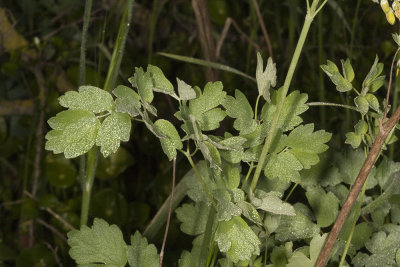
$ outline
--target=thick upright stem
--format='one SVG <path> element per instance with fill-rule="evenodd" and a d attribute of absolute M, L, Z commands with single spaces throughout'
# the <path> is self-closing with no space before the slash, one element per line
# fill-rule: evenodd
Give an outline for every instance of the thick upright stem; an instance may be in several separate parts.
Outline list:
<path fill-rule="evenodd" d="M 284 105 L 285 99 L 287 95 L 293 76 L 296 67 L 304 44 L 315 14 L 308 12 L 306 16 L 304 24 L 296 47 L 283 87 L 281 97 L 278 101 L 278 106 L 273 118 L 270 129 L 265 141 L 257 167 L 255 171 L 251 185 L 251 189 L 254 190 L 257 184 L 262 170 L 264 166 L 265 160 L 272 143 L 272 141 L 278 129 L 278 123 L 280 115 Z"/>
<path fill-rule="evenodd" d="M 90 204 L 90 200 L 93 184 L 97 166 L 98 157 L 98 153 L 99 149 L 97 147 L 93 147 L 88 153 L 87 160 L 87 167 L 85 177 L 86 178 L 82 183 L 82 187 L 83 193 L 82 197 L 81 220 L 81 226 L 83 225 L 87 225 L 89 210 Z"/>

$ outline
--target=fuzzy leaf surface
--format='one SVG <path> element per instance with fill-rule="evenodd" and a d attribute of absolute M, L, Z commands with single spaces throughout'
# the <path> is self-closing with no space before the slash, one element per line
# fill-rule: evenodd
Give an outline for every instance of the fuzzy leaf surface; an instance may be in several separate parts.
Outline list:
<path fill-rule="evenodd" d="M 270 179 L 274 179 L 277 178 L 283 181 L 287 181 L 298 182 L 300 181 L 300 176 L 299 171 L 303 169 L 303 166 L 299 160 L 289 151 L 283 151 L 282 153 L 269 155 L 267 159 L 268 160 L 264 169 L 264 175 Z"/>
<path fill-rule="evenodd" d="M 296 209 L 296 216 L 282 216 L 278 227 L 275 232 L 276 232 L 276 239 L 283 242 L 288 241 L 292 241 L 309 238 L 319 233 L 319 227 L 312 222 L 310 220 L 308 217 Z"/>
<path fill-rule="evenodd" d="M 309 107 L 306 103 L 308 96 L 307 94 L 301 93 L 298 91 L 294 91 L 286 97 L 283 108 L 278 121 L 278 127 L 284 132 L 291 130 L 298 125 L 303 121 L 299 115 L 306 111 Z M 278 101 L 279 103 L 282 93 L 282 87 L 276 91 L 273 92 L 271 99 L 271 103 L 266 103 L 263 107 L 261 116 L 264 121 L 268 124 L 272 122 L 275 111 L 276 112 Z"/>
<path fill-rule="evenodd" d="M 143 101 L 147 103 L 151 103 L 154 97 L 153 90 L 153 83 L 152 78 L 149 72 L 144 72 L 142 68 L 141 67 L 139 68 L 135 68 L 135 73 L 133 77 L 129 80 L 133 86 L 137 88 L 140 96 Z"/>
<path fill-rule="evenodd" d="M 176 129 L 173 125 L 173 124 L 166 120 L 160 119 L 154 123 L 154 127 L 160 132 L 167 137 L 165 138 L 161 138 L 160 141 L 164 152 L 168 157 L 170 161 L 174 158 L 175 158 L 177 153 L 175 149 L 182 149 L 183 147 L 180 137 Z"/>
<path fill-rule="evenodd" d="M 128 142 L 130 137 L 131 125 L 130 116 L 126 113 L 113 112 L 111 115 L 105 118 L 101 125 L 97 135 L 96 144 L 101 147 L 100 150 L 104 157 L 107 157 L 111 154 L 116 152 L 120 145 L 120 141 Z"/>
<path fill-rule="evenodd" d="M 177 95 L 175 93 L 174 88 L 170 81 L 167 79 L 162 71 L 159 67 L 152 65 L 149 64 L 147 68 L 147 72 L 151 74 L 150 75 L 153 81 L 153 90 L 157 92 L 159 92 L 170 95 L 176 99 L 179 99 Z"/>
<path fill-rule="evenodd" d="M 128 246 L 126 250 L 127 259 L 130 266 L 142 266 L 155 267 L 159 266 L 159 256 L 157 252 L 157 248 L 152 244 L 149 245 L 146 238 L 141 235 L 137 230 L 134 235 L 131 236 L 131 245 Z M 123 266 L 125 265 L 120 265 Z"/>
<path fill-rule="evenodd" d="M 259 255 L 260 251 L 259 249 L 260 243 L 259 239 L 256 235 L 243 219 L 239 217 L 232 217 L 232 219 L 228 221 L 221 221 L 219 225 L 215 234 L 215 240 L 218 244 L 219 248 L 221 252 L 226 252 L 228 256 L 232 262 L 236 263 L 241 260 L 249 260 L 252 255 Z"/>
<path fill-rule="evenodd" d="M 138 115 L 139 115 L 139 111 L 141 107 L 140 101 L 140 97 L 135 91 L 128 87 L 127 86 L 119 85 L 118 87 L 113 90 L 113 94 L 117 97 L 115 101 L 116 107 L 116 111 L 119 112 L 124 113 L 128 113 L 132 118 Z"/>
<path fill-rule="evenodd" d="M 307 189 L 306 196 L 314 212 L 315 218 L 316 216 L 318 226 L 322 228 L 331 225 L 335 220 L 338 213 L 339 205 L 339 199 L 331 192 L 326 193 L 321 187 L 315 187 Z"/>
<path fill-rule="evenodd" d="M 289 263 L 285 266 L 290 267 L 306 267 L 313 266 L 315 263 L 321 250 L 327 236 L 327 234 L 322 235 L 322 236 L 318 235 L 314 236 L 310 243 L 309 251 L 310 255 L 310 258 L 309 258 L 301 252 L 299 251 L 294 252 L 292 256 L 289 260 Z"/>
<path fill-rule="evenodd" d="M 276 64 L 274 63 L 273 62 L 272 58 L 268 58 L 267 66 L 266 67 L 264 71 L 263 68 L 263 61 L 262 57 L 260 53 L 257 53 L 257 62 L 256 75 L 257 85 L 259 93 L 259 95 L 262 95 L 264 99 L 268 102 L 270 102 L 270 94 L 269 89 L 276 86 L 277 77 L 276 74 Z"/>
<path fill-rule="evenodd" d="M 59 102 L 61 106 L 68 108 L 72 110 L 84 110 L 89 111 L 95 113 L 99 113 L 105 111 L 112 111 L 114 107 L 114 102 L 112 97 L 110 93 L 97 87 L 91 86 L 80 86 L 78 92 L 74 91 L 67 91 L 64 95 L 59 97 Z"/>
<path fill-rule="evenodd" d="M 55 154 L 64 153 L 66 158 L 73 158 L 83 154 L 90 150 L 95 143 L 98 130 L 100 126 L 100 122 L 92 112 L 81 110 L 67 110 L 59 113 L 56 116 L 49 119 L 48 123 L 53 130 L 48 132 L 45 137 L 47 141 L 45 146 L 46 150 L 52 150 Z"/>
<path fill-rule="evenodd" d="M 177 78 L 178 91 L 179 97 L 182 100 L 190 100 L 196 98 L 196 93 L 194 89 L 183 81 Z"/>
<path fill-rule="evenodd" d="M 332 135 L 331 133 L 328 133 L 323 130 L 321 130 L 314 132 L 314 124 L 307 124 L 305 125 L 301 125 L 296 128 L 291 132 L 286 140 L 286 145 L 292 149 L 290 152 L 301 162 L 305 169 L 309 169 L 313 165 L 318 164 L 319 160 L 318 154 L 322 153 L 328 149 L 328 147 L 325 143 L 329 141 Z"/>
<path fill-rule="evenodd" d="M 209 111 L 221 104 L 224 99 L 227 93 L 223 91 L 223 86 L 221 82 L 210 82 L 206 84 L 206 85 L 202 94 L 198 98 L 194 99 L 189 102 L 189 109 L 191 114 L 193 114 L 196 120 L 202 121 L 202 115 L 208 111 Z"/>
<path fill-rule="evenodd" d="M 278 215 L 294 216 L 296 215 L 295 210 L 292 205 L 281 200 L 278 196 L 272 194 L 268 194 L 270 195 L 265 196 L 261 199 L 255 198 L 251 199 L 252 204 L 256 207 L 255 208 L 259 209 Z"/>
<path fill-rule="evenodd" d="M 227 96 L 224 100 L 222 104 L 226 110 L 227 115 L 235 119 L 233 127 L 241 133 L 239 134 L 246 134 L 250 133 L 256 129 L 256 123 L 253 118 L 253 110 L 246 97 L 241 91 L 235 89 L 235 98 L 231 96 Z"/>
<path fill-rule="evenodd" d="M 204 233 L 206 226 L 208 218 L 210 208 L 212 207 L 203 202 L 196 202 L 195 205 L 191 204 L 184 204 L 180 207 L 176 209 L 176 216 L 182 223 L 180 227 L 181 231 L 189 235 L 195 236 Z"/>
<path fill-rule="evenodd" d="M 101 219 L 95 218 L 92 227 L 82 226 L 80 230 L 73 230 L 68 233 L 68 243 L 70 247 L 69 253 L 79 266 L 93 264 L 98 264 L 100 263 L 112 267 L 118 267 L 125 266 L 127 261 L 126 250 L 127 246 L 123 239 L 122 231 L 115 225 L 110 225 L 105 221 Z"/>

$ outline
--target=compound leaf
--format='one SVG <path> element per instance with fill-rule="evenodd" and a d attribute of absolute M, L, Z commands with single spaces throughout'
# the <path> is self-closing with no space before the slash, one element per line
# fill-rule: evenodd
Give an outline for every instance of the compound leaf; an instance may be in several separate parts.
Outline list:
<path fill-rule="evenodd" d="M 107 266 L 116 267 L 125 266 L 127 261 L 126 250 L 127 246 L 123 239 L 122 231 L 115 225 L 110 225 L 105 221 L 101 219 L 95 218 L 93 224 L 92 228 L 83 225 L 80 230 L 73 230 L 68 233 L 68 243 L 70 247 L 69 254 L 75 260 L 78 265 L 97 264 L 101 263 Z"/>
<path fill-rule="evenodd" d="M 113 112 L 110 116 L 106 117 L 102 123 L 97 135 L 96 144 L 101 147 L 100 150 L 104 157 L 108 156 L 112 153 L 116 152 L 120 145 L 120 141 L 129 141 L 131 126 L 130 116 L 127 113 Z"/>
<path fill-rule="evenodd" d="M 135 91 L 128 87 L 123 85 L 119 85 L 118 87 L 113 90 L 113 94 L 117 97 L 115 101 L 116 107 L 116 111 L 119 112 L 123 113 L 127 113 L 132 117 L 139 115 L 139 111 L 141 107 L 140 101 L 140 97 Z"/>
<path fill-rule="evenodd" d="M 232 262 L 236 263 L 241 260 L 245 261 L 250 259 L 252 255 L 259 255 L 260 251 L 259 249 L 260 243 L 259 239 L 256 235 L 243 219 L 239 217 L 232 217 L 232 219 L 228 221 L 223 221 L 219 222 L 219 225 L 215 234 L 215 240 L 218 244 L 219 248 L 221 252 L 226 252 L 228 256 Z"/>
<path fill-rule="evenodd" d="M 49 119 L 48 123 L 53 130 L 47 133 L 45 137 L 47 141 L 45 146 L 46 150 L 52 150 L 55 154 L 64 153 L 66 158 L 73 158 L 83 154 L 90 150 L 95 143 L 96 138 L 100 122 L 91 111 L 79 110 L 67 110 L 59 113 L 56 116 Z"/>
<path fill-rule="evenodd" d="M 160 138 L 161 145 L 164 152 L 168 157 L 170 161 L 171 160 L 176 157 L 177 151 L 176 153 L 176 149 L 182 149 L 183 145 L 179 135 L 176 129 L 173 125 L 173 124 L 166 120 L 160 119 L 154 123 L 154 127 L 161 133 L 167 137 L 163 138 Z"/>
<path fill-rule="evenodd" d="M 194 89 L 183 81 L 177 78 L 177 82 L 178 88 L 179 98 L 182 100 L 190 100 L 196 98 L 196 93 Z"/>
<path fill-rule="evenodd" d="M 216 107 L 221 104 L 226 95 L 226 94 L 223 90 L 223 86 L 221 82 L 208 82 L 205 87 L 203 92 L 198 98 L 194 99 L 189 102 L 189 109 L 196 119 L 197 120 L 201 120 L 201 115 L 206 112 Z"/>
<path fill-rule="evenodd" d="M 278 227 L 275 232 L 276 232 L 276 239 L 283 242 L 288 241 L 292 241 L 309 238 L 319 233 L 319 227 L 312 222 L 310 220 L 307 216 L 300 212 L 301 211 L 295 210 L 296 216 L 282 216 Z"/>
<path fill-rule="evenodd" d="M 152 244 L 149 245 L 146 238 L 141 236 L 141 235 L 137 230 L 134 235 L 131 236 L 131 245 L 127 247 L 126 251 L 128 262 L 130 266 L 138 266 L 155 267 L 159 266 L 159 257 L 156 247 Z M 123 266 L 125 265 L 120 265 Z"/>
<path fill-rule="evenodd" d="M 329 141 L 332 135 L 331 133 L 328 133 L 323 130 L 313 132 L 314 128 L 314 124 L 305 124 L 297 127 L 291 132 L 286 140 L 286 145 L 292 149 L 290 152 L 301 162 L 305 169 L 309 169 L 313 165 L 318 164 L 319 160 L 318 154 L 322 153 L 328 149 L 328 147 L 325 143 Z"/>
<path fill-rule="evenodd" d="M 114 102 L 112 97 L 110 93 L 97 87 L 91 86 L 79 86 L 79 92 L 73 91 L 67 91 L 64 95 L 59 97 L 59 102 L 61 106 L 68 108 L 72 110 L 84 110 L 89 111 L 95 113 L 99 113 L 105 111 L 112 111 L 114 107 Z"/>
<path fill-rule="evenodd" d="M 129 79 L 133 87 L 137 88 L 140 96 L 143 101 L 147 103 L 151 103 L 154 97 L 153 90 L 153 83 L 152 78 L 149 72 L 144 72 L 142 67 L 139 68 L 135 68 L 135 72 L 134 76 Z"/>
<path fill-rule="evenodd" d="M 161 69 L 156 66 L 148 64 L 147 71 L 151 75 L 153 82 L 153 90 L 157 92 L 159 92 L 170 95 L 176 99 L 179 99 L 177 95 L 175 93 L 174 88 L 170 81 L 166 78 Z"/>
<path fill-rule="evenodd" d="M 278 127 L 284 132 L 291 130 L 298 125 L 303 121 L 299 115 L 306 111 L 309 105 L 305 104 L 308 98 L 307 94 L 302 94 L 298 91 L 294 91 L 285 98 L 284 105 L 279 118 L 278 123 Z M 276 111 L 277 105 L 281 98 L 282 92 L 282 87 L 272 94 L 271 103 L 266 103 L 263 107 L 261 116 L 264 121 L 269 124 L 272 122 L 274 114 Z"/>
<path fill-rule="evenodd" d="M 326 193 L 321 187 L 312 187 L 307 190 L 306 196 L 314 212 L 315 218 L 316 216 L 317 223 L 321 228 L 326 227 L 332 224 L 335 220 L 338 213 L 339 203 L 339 199 L 331 192 Z"/>
<path fill-rule="evenodd" d="M 284 151 L 278 154 L 273 154 L 268 156 L 269 158 L 264 169 L 264 175 L 270 179 L 278 178 L 283 181 L 288 181 L 299 182 L 300 178 L 299 171 L 303 169 L 303 166 L 299 160 L 289 151 Z"/>
<path fill-rule="evenodd" d="M 240 134 L 246 134 L 250 133 L 255 130 L 257 125 L 253 117 L 253 110 L 246 97 L 241 91 L 235 89 L 235 98 L 231 96 L 227 96 L 222 103 L 222 104 L 226 110 L 227 115 L 231 117 L 236 119 L 234 122 L 234 128 L 240 132 Z"/>
<path fill-rule="evenodd" d="M 206 226 L 208 218 L 210 208 L 212 207 L 203 202 L 196 202 L 194 206 L 191 204 L 184 204 L 180 207 L 175 210 L 177 217 L 182 223 L 180 227 L 181 231 L 189 235 L 195 236 L 204 233 Z"/>

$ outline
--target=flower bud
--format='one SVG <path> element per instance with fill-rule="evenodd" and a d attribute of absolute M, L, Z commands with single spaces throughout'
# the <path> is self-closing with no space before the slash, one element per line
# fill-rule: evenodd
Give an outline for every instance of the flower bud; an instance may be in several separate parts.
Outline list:
<path fill-rule="evenodd" d="M 380 5 L 382 9 L 384 12 L 384 13 L 388 13 L 390 11 L 390 7 L 388 1 L 389 0 L 381 0 L 380 3 Z"/>
<path fill-rule="evenodd" d="M 391 8 L 387 14 L 386 12 L 386 18 L 388 22 L 392 25 L 396 24 L 395 23 L 395 16 L 392 9 Z"/>

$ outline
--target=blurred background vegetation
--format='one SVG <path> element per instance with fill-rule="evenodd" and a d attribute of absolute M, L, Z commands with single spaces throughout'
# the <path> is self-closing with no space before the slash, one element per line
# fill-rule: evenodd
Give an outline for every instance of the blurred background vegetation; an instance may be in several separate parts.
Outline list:
<path fill-rule="evenodd" d="M 0 4 L 0 266 L 33 266 L 74 265 L 67 252 L 66 233 L 73 227 L 78 228 L 81 197 L 80 183 L 77 177 L 79 160 L 67 160 L 44 150 L 43 138 L 48 129 L 46 120 L 61 110 L 57 98 L 66 91 L 77 89 L 84 0 L 2 0 Z M 130 85 L 127 81 L 136 67 L 145 66 L 149 63 L 159 66 L 174 84 L 176 76 L 192 85 L 203 87 L 208 79 L 221 80 L 228 95 L 241 88 L 253 105 L 258 93 L 254 83 L 237 75 L 222 71 L 208 70 L 203 67 L 163 57 L 157 52 L 164 52 L 214 61 L 238 69 L 254 77 L 256 62 L 256 51 L 260 51 L 264 58 L 272 56 L 278 67 L 278 87 L 282 85 L 305 15 L 305 0 L 284 0 L 280 1 L 258 0 L 259 9 L 267 31 L 267 36 L 262 30 L 253 0 L 218 0 L 192 1 L 205 5 L 211 23 L 203 25 L 213 41 L 208 43 L 196 17 L 196 9 L 189 0 L 135 0 L 133 17 L 117 84 Z M 385 65 L 385 74 L 389 76 L 389 66 L 396 47 L 390 34 L 398 28 L 388 24 L 379 6 L 368 0 L 330 0 L 313 24 L 290 90 L 308 92 L 309 101 L 323 101 L 354 105 L 345 94 L 338 94 L 333 85 L 323 74 L 319 66 L 329 59 L 338 64 L 340 59 L 350 58 L 356 73 L 356 82 L 361 83 L 373 62 L 376 53 Z M 172 166 L 163 153 L 157 139 L 140 123 L 134 123 L 131 141 L 123 144 L 117 153 L 106 159 L 100 158 L 92 199 L 89 225 L 94 217 L 99 217 L 119 226 L 127 237 L 137 230 L 143 231 L 170 192 Z M 93 4 L 87 44 L 87 84 L 101 87 L 104 82 L 125 2 L 121 0 L 96 0 Z M 311 107 L 303 118 L 308 122 L 314 122 L 317 128 L 333 132 L 334 137 L 330 144 L 333 150 L 344 150 L 344 135 L 358 121 L 357 114 L 341 109 Z M 173 216 L 168 238 L 165 266 L 174 266 L 182 249 L 191 247 L 191 239 L 179 232 L 179 226 Z M 173 114 L 178 110 L 168 96 L 157 95 L 154 104 L 158 110 L 158 116 L 175 122 Z M 177 157 L 178 180 L 190 169 L 182 157 Z M 399 152 L 392 147 L 390 151 L 392 159 L 400 160 Z M 160 247 L 162 231 L 151 241 Z M 399 94 L 399 82 L 396 78 L 395 99 Z M 380 97 L 384 98 L 385 90 L 380 90 Z"/>

